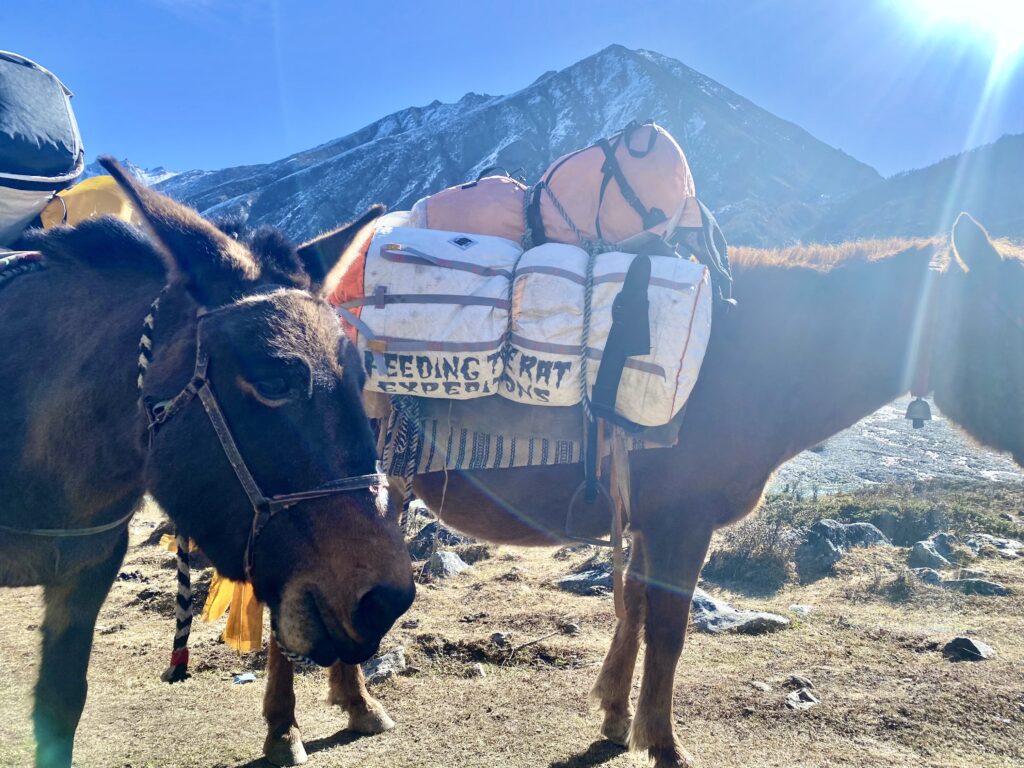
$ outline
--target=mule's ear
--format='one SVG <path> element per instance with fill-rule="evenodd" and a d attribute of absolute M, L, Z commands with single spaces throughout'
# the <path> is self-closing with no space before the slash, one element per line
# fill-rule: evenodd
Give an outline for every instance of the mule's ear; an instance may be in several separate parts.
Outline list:
<path fill-rule="evenodd" d="M 991 274 L 1002 261 L 1002 257 L 992 243 L 984 227 L 967 213 L 960 213 L 953 227 L 952 238 L 955 253 L 960 262 L 966 267 L 968 271 L 983 275 Z"/>
<path fill-rule="evenodd" d="M 314 291 L 322 289 L 330 272 L 338 263 L 360 233 L 387 211 L 383 204 L 375 204 L 355 220 L 343 225 L 332 231 L 318 236 L 299 246 L 297 253 L 311 279 Z"/>
<path fill-rule="evenodd" d="M 180 282 L 200 305 L 210 307 L 228 303 L 259 277 L 259 265 L 244 246 L 218 229 L 192 209 L 146 187 L 124 170 L 115 159 L 104 156 L 98 161 L 131 200 L 164 255 L 170 282 Z"/>

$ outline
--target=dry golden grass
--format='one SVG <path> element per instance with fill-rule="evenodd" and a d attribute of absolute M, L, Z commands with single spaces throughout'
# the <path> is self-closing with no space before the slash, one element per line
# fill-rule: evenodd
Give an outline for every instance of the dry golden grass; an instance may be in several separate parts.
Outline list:
<path fill-rule="evenodd" d="M 966 597 L 924 587 L 903 601 L 892 601 L 884 587 L 900 574 L 906 550 L 874 550 L 849 556 L 837 577 L 802 586 L 790 584 L 768 598 L 714 591 L 740 605 L 786 612 L 792 602 L 815 606 L 789 630 L 763 637 L 691 635 L 677 676 L 675 705 L 678 734 L 702 766 L 965 766 L 1020 766 L 1024 758 L 1024 563 L 987 560 L 981 565 L 1016 591 L 1007 598 Z M 454 581 L 422 587 L 408 618 L 420 622 L 416 629 L 394 629 L 383 648 L 404 644 L 414 672 L 373 689 L 399 725 L 380 737 L 355 737 L 343 731 L 344 717 L 325 703 L 326 677 L 318 670 L 297 676 L 298 714 L 313 766 L 413 767 L 486 766 L 490 768 L 636 766 L 644 760 L 596 740 L 599 721 L 585 698 L 609 640 L 614 621 L 611 598 L 577 597 L 554 590 L 549 583 L 589 556 L 581 552 L 559 561 L 550 550 L 499 549 Z M 216 642 L 220 626 L 197 625 L 193 647 L 193 678 L 172 687 L 159 682 L 173 630 L 173 617 L 131 604 L 143 588 L 171 590 L 174 572 L 160 566 L 169 555 L 141 545 L 156 519 L 150 511 L 134 525 L 134 545 L 123 570 L 141 572 L 148 582 L 118 582 L 101 613 L 90 675 L 90 696 L 75 745 L 78 768 L 260 766 L 262 673 L 260 657 L 250 663 Z M 0 627 L 0 766 L 31 765 L 30 693 L 36 669 L 40 604 L 38 589 L 0 592 L 4 620 Z M 935 649 L 953 636 L 972 631 L 998 650 L 998 659 L 982 663 L 950 663 Z M 493 631 L 509 632 L 516 644 L 550 633 L 567 621 L 583 627 L 579 636 L 558 634 L 517 654 L 510 664 L 488 641 Z M 804 713 L 785 709 L 783 681 L 793 673 L 812 679 L 821 705 Z M 260 683 L 232 686 L 230 675 L 255 666 Z M 483 678 L 466 677 L 469 666 L 482 659 L 487 673 Z M 753 679 L 769 683 L 767 694 L 748 685 Z M 483 613 L 488 616 L 469 623 L 460 618 Z M 514 567 L 520 578 L 505 578 Z"/>

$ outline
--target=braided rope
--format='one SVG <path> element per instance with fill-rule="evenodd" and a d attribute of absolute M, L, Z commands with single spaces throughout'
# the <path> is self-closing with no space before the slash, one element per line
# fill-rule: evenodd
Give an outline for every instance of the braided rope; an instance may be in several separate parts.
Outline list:
<path fill-rule="evenodd" d="M 176 562 L 177 590 L 175 608 L 175 634 L 173 640 L 170 664 L 160 677 L 165 682 L 172 683 L 186 680 L 189 676 L 188 672 L 189 650 L 188 646 L 194 614 L 194 604 L 191 586 L 191 570 L 188 538 L 181 535 L 176 535 Z M 156 319 L 162 298 L 166 290 L 166 286 L 152 303 L 148 312 L 143 321 L 143 328 L 138 348 L 138 367 L 137 384 L 141 396 L 144 386 L 145 376 L 153 357 L 153 337 Z"/>
<path fill-rule="evenodd" d="M 165 682 L 172 683 L 186 680 L 189 676 L 187 669 L 189 657 L 188 645 L 193 618 L 193 595 L 190 581 L 190 565 L 189 542 L 187 537 L 178 534 L 176 538 L 177 582 L 177 592 L 175 609 L 176 629 L 173 642 L 170 665 L 160 677 Z"/>
<path fill-rule="evenodd" d="M 33 252 L 17 253 L 11 256 L 0 258 L 0 286 L 23 274 L 42 270 L 44 266 L 37 253 Z"/>

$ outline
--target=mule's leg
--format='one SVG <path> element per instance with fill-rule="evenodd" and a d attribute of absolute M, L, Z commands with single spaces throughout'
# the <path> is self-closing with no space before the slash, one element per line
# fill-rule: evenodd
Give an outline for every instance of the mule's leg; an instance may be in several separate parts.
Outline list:
<path fill-rule="evenodd" d="M 307 757 L 295 716 L 294 671 L 292 663 L 284 657 L 273 635 L 268 644 L 267 679 L 264 698 L 263 713 L 268 725 L 268 730 L 264 746 L 264 754 L 269 762 L 277 766 L 289 766 L 300 765 L 306 762 Z"/>
<path fill-rule="evenodd" d="M 68 768 L 71 764 L 74 736 L 85 702 L 87 691 L 87 671 L 97 616 L 115 578 L 127 548 L 127 533 L 124 533 L 106 560 L 99 565 L 78 572 L 65 582 L 47 586 L 44 591 L 45 615 L 42 627 L 42 657 L 36 690 L 33 717 L 37 747 L 36 768 Z"/>
<path fill-rule="evenodd" d="M 614 743 L 627 746 L 633 711 L 629 700 L 643 622 L 646 580 L 643 537 L 637 533 L 633 539 L 632 553 L 624 585 L 624 598 L 625 616 L 618 620 L 612 642 L 590 696 L 604 712 L 604 720 L 601 730 L 602 735 Z"/>
<path fill-rule="evenodd" d="M 337 662 L 330 668 L 330 702 L 343 708 L 349 715 L 348 729 L 356 733 L 369 734 L 378 734 L 395 728 L 395 722 L 389 717 L 382 704 L 367 693 L 362 668 L 358 665 L 351 665 Z"/>
<path fill-rule="evenodd" d="M 630 744 L 633 749 L 647 749 L 657 768 L 679 768 L 692 765 L 691 759 L 676 738 L 673 729 L 672 704 L 676 666 L 683 647 L 693 593 L 710 541 L 712 530 L 707 524 L 694 522 L 678 536 L 656 535 L 650 530 L 645 540 L 648 572 L 645 624 L 646 649 L 641 690 L 630 736 Z"/>

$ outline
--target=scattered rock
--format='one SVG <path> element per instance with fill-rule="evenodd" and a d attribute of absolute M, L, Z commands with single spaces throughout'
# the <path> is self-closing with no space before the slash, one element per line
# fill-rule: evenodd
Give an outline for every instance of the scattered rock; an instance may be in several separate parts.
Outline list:
<path fill-rule="evenodd" d="M 811 606 L 799 604 L 793 604 L 789 606 L 790 612 L 794 613 L 800 616 L 804 616 L 805 617 L 811 614 L 813 609 Z"/>
<path fill-rule="evenodd" d="M 138 570 L 131 571 L 123 571 L 119 573 L 116 578 L 117 581 L 124 582 L 132 581 L 137 582 L 148 583 L 149 578 L 145 576 Z"/>
<path fill-rule="evenodd" d="M 462 623 L 473 623 L 485 620 L 485 619 L 489 618 L 489 613 L 485 612 L 477 612 L 479 613 L 465 615 L 458 620 Z"/>
<path fill-rule="evenodd" d="M 419 627 L 419 619 L 407 619 L 402 622 L 400 626 L 403 629 L 415 629 Z"/>
<path fill-rule="evenodd" d="M 692 606 L 692 620 L 697 629 L 710 633 L 735 632 L 743 634 L 761 634 L 776 631 L 787 627 L 791 624 L 788 618 L 771 613 L 737 609 L 726 603 L 712 597 L 700 588 L 694 591 Z"/>
<path fill-rule="evenodd" d="M 462 560 L 458 555 L 453 552 L 441 551 L 436 551 L 430 558 L 427 565 L 427 573 L 433 579 L 447 579 L 458 575 L 466 571 L 471 567 Z"/>
<path fill-rule="evenodd" d="M 975 554 L 981 556 L 992 550 L 1000 557 L 1007 559 L 1016 559 L 1024 556 L 1024 542 L 1012 539 L 1003 538 L 981 533 L 975 533 L 966 538 L 964 542 Z"/>
<path fill-rule="evenodd" d="M 122 623 L 100 627 L 97 628 L 97 633 L 101 635 L 111 635 L 126 629 L 126 625 Z"/>
<path fill-rule="evenodd" d="M 511 570 L 497 577 L 497 580 L 507 582 L 521 582 L 524 578 L 523 571 L 521 568 L 514 566 Z"/>
<path fill-rule="evenodd" d="M 408 548 L 411 557 L 415 560 L 423 560 L 429 557 L 436 546 L 458 546 L 473 543 L 471 539 L 452 530 L 437 521 L 433 521 L 424 526 L 409 543 Z"/>
<path fill-rule="evenodd" d="M 233 676 L 232 683 L 235 685 L 242 685 L 255 682 L 257 677 L 252 673 L 244 673 Z"/>
<path fill-rule="evenodd" d="M 978 578 L 962 578 L 960 579 L 942 580 L 941 586 L 948 589 L 953 589 L 967 594 L 989 596 L 1005 596 L 1010 594 L 1010 590 L 1006 587 L 996 582 Z"/>
<path fill-rule="evenodd" d="M 932 568 L 920 568 L 913 568 L 912 571 L 917 578 L 924 583 L 928 584 L 937 585 L 941 583 L 943 579 L 940 573 L 936 570 Z"/>
<path fill-rule="evenodd" d="M 367 684 L 371 685 L 380 683 L 406 671 L 408 667 L 403 646 L 399 646 L 384 654 L 381 654 L 363 663 L 362 668 Z"/>
<path fill-rule="evenodd" d="M 611 592 L 613 588 L 612 572 L 613 568 L 611 562 L 597 564 L 594 568 L 569 575 L 557 580 L 555 584 L 558 588 L 575 594 L 587 596 L 603 595 Z"/>
<path fill-rule="evenodd" d="M 958 573 L 958 578 L 971 579 L 981 579 L 985 578 L 989 575 L 986 571 L 975 569 L 965 569 L 960 570 Z"/>
<path fill-rule="evenodd" d="M 510 635 L 503 632 L 494 632 L 490 638 L 492 643 L 499 648 L 509 648 L 511 645 Z"/>
<path fill-rule="evenodd" d="M 474 663 L 469 666 L 466 671 L 465 676 L 469 678 L 482 678 L 486 676 L 486 669 L 482 663 Z"/>
<path fill-rule="evenodd" d="M 952 563 L 937 550 L 934 542 L 925 540 L 916 542 L 911 551 L 908 563 L 912 568 L 920 568 L 939 569 L 951 567 Z"/>
<path fill-rule="evenodd" d="M 944 646 L 943 653 L 949 660 L 960 661 L 977 661 L 990 659 L 996 656 L 995 650 L 981 641 L 966 637 L 956 637 Z"/>
<path fill-rule="evenodd" d="M 455 552 L 468 564 L 473 565 L 480 561 L 491 557 L 491 545 L 484 543 L 471 543 L 456 547 Z"/>
<path fill-rule="evenodd" d="M 788 708 L 795 710 L 807 710 L 819 704 L 819 700 L 806 688 L 801 688 L 786 695 L 785 703 Z"/>
<path fill-rule="evenodd" d="M 559 628 L 562 633 L 569 636 L 574 636 L 579 635 L 582 630 L 581 629 L 580 625 L 573 623 L 564 623 Z"/>
<path fill-rule="evenodd" d="M 764 692 L 770 692 L 772 689 L 770 685 L 764 682 L 755 680 L 749 682 L 749 685 L 755 689 Z"/>
<path fill-rule="evenodd" d="M 848 524 L 826 519 L 817 522 L 810 528 L 796 551 L 794 559 L 796 567 L 802 581 L 811 581 L 831 573 L 835 564 L 853 547 L 867 547 L 891 544 L 886 536 L 874 525 L 865 522 Z"/>
<path fill-rule="evenodd" d="M 1000 520 L 1001 519 L 1008 522 L 1017 522 L 1017 518 L 1012 514 L 1007 512 L 1003 512 L 1000 516 Z"/>
<path fill-rule="evenodd" d="M 749 705 L 744 707 L 742 711 L 745 716 L 749 716 L 754 715 L 756 711 L 755 707 Z"/>
<path fill-rule="evenodd" d="M 589 553 L 595 549 L 592 545 L 586 544 L 575 544 L 562 547 L 555 551 L 553 555 L 554 559 L 561 560 L 566 560 L 576 554 Z"/>
<path fill-rule="evenodd" d="M 787 688 L 796 690 L 803 689 L 813 690 L 815 686 L 809 679 L 799 675 L 792 675 L 785 681 L 784 686 Z"/>

